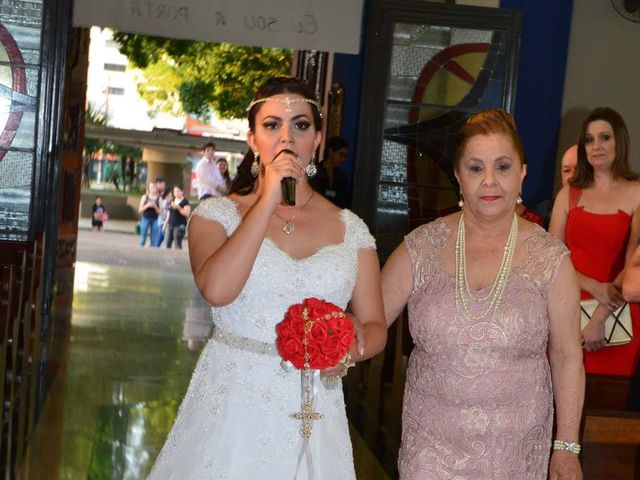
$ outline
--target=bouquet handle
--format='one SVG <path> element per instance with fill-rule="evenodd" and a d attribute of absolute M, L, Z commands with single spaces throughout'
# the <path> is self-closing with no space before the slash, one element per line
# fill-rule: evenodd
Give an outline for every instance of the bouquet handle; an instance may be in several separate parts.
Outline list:
<path fill-rule="evenodd" d="M 312 422 L 323 418 L 323 415 L 314 411 L 314 405 L 317 392 L 318 381 L 320 380 L 320 371 L 306 368 L 301 371 L 301 411 L 292 415 L 294 418 L 302 420 L 301 432 L 303 437 L 300 451 L 298 457 L 297 465 L 294 480 L 298 480 L 303 464 L 306 463 L 307 475 L 305 478 L 311 480 L 315 479 L 311 452 L 309 444 L 312 426 Z"/>

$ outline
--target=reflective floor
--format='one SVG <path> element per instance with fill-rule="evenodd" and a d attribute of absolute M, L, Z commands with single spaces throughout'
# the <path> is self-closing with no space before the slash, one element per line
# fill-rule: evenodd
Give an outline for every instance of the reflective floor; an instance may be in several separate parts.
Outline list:
<path fill-rule="evenodd" d="M 55 468 L 60 479 L 137 479 L 144 478 L 155 458 L 173 421 L 180 401 L 187 387 L 198 353 L 190 351 L 182 337 L 186 313 L 195 296 L 195 289 L 191 276 L 184 273 L 162 272 L 78 262 L 76 266 L 71 336 L 66 373 L 55 380 L 65 385 L 56 392 L 63 395 L 62 439 L 57 465 L 49 465 L 47 469 L 49 476 Z M 33 471 L 32 478 L 55 478 L 51 476 L 41 477 Z"/>
<path fill-rule="evenodd" d="M 190 274 L 79 262 L 76 266 L 71 336 L 66 369 L 58 375 L 42 412 L 26 462 L 21 469 L 20 479 L 143 479 L 154 461 L 174 420 L 179 404 L 185 392 L 202 344 L 199 339 L 209 335 L 208 310 L 197 294 Z M 359 480 L 375 480 L 388 478 L 354 431 L 352 431 Z"/>

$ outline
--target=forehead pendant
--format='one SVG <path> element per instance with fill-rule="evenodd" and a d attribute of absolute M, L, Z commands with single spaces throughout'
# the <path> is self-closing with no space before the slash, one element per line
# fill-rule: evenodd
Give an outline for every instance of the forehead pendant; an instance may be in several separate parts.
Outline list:
<path fill-rule="evenodd" d="M 248 106 L 246 110 L 248 113 L 256 104 L 268 102 L 274 102 L 286 105 L 285 106 L 285 112 L 289 113 L 292 112 L 291 105 L 297 103 L 307 103 L 316 107 L 319 113 L 321 118 L 322 116 L 319 103 L 315 100 L 307 98 L 275 97 L 260 98 L 262 99 L 253 100 Z"/>

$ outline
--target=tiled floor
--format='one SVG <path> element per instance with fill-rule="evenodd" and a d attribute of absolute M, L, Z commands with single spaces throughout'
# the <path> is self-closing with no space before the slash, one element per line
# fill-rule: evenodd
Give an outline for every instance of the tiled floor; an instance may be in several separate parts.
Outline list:
<path fill-rule="evenodd" d="M 51 390 L 32 441 L 27 462 L 22 466 L 21 479 L 71 479 L 143 479 L 151 466 L 173 421 L 180 401 L 186 389 L 199 352 L 197 341 L 192 341 L 189 348 L 182 334 L 199 335 L 203 329 L 196 321 L 201 313 L 191 275 L 186 273 L 164 272 L 83 262 L 77 262 L 70 347 L 65 370 L 57 378 Z M 352 431 L 359 480 L 385 480 L 389 478 L 354 430 Z"/>

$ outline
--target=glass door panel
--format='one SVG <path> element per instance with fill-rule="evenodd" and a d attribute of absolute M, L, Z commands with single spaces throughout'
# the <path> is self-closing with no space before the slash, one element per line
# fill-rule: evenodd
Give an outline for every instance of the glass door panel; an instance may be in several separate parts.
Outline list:
<path fill-rule="evenodd" d="M 381 6 L 379 17 L 375 11 L 372 21 L 380 24 L 373 32 L 388 32 L 368 54 L 365 71 L 373 78 L 365 80 L 364 98 L 381 100 L 376 104 L 367 102 L 363 108 L 365 118 L 377 119 L 361 128 L 357 168 L 371 168 L 377 175 L 357 175 L 354 190 L 354 207 L 375 230 L 382 258 L 394 246 L 402 236 L 417 226 L 454 211 L 457 207 L 459 189 L 453 171 L 456 133 L 469 115 L 484 108 L 502 108 L 511 111 L 519 37 L 519 13 L 497 9 L 412 3 L 408 1 L 406 9 Z M 374 206 L 364 200 L 377 198 Z M 425 9 L 424 19 L 418 12 Z"/>

